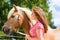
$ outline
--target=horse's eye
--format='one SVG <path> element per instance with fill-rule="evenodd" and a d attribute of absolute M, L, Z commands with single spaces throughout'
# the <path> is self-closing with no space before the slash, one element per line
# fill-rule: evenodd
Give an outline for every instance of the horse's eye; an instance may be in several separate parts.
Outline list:
<path fill-rule="evenodd" d="M 12 15 L 11 18 L 14 18 L 16 16 Z"/>

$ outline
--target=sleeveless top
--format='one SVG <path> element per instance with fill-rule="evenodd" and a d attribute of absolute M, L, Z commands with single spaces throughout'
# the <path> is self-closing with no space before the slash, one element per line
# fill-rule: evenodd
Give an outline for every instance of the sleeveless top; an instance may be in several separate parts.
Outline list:
<path fill-rule="evenodd" d="M 38 20 L 38 23 L 37 21 L 35 25 L 32 26 L 34 27 L 31 27 L 30 32 L 29 32 L 31 37 L 37 37 L 36 30 L 37 29 L 41 29 L 43 33 L 42 34 L 44 37 L 44 29 L 43 24 L 41 24 Z"/>

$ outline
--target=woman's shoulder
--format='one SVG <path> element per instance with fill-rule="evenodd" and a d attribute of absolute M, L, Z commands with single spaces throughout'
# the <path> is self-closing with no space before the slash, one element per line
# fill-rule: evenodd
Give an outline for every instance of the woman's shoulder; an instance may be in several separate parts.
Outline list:
<path fill-rule="evenodd" d="M 38 29 L 43 28 L 44 28 L 42 23 L 38 21 L 37 21 L 35 25 L 32 25 L 34 26 L 30 28 L 33 29 L 40 28 Z"/>
<path fill-rule="evenodd" d="M 37 24 L 37 26 L 35 27 L 40 28 L 44 28 L 43 24 L 42 23 L 38 21 Z"/>

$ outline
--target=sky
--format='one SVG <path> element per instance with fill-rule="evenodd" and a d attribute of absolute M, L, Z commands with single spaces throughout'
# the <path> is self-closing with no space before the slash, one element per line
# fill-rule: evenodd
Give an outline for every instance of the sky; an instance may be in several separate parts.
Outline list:
<path fill-rule="evenodd" d="M 50 0 L 49 6 L 50 8 L 50 10 L 52 10 L 53 19 L 52 19 L 54 23 L 54 25 L 58 28 L 60 28 L 60 0 Z"/>

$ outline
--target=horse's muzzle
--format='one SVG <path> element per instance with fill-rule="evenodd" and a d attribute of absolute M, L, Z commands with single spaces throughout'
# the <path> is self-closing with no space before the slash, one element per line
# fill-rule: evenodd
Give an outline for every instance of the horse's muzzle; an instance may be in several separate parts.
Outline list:
<path fill-rule="evenodd" d="M 10 30 L 10 28 L 8 27 L 3 27 L 2 29 L 5 34 L 9 34 Z"/>

